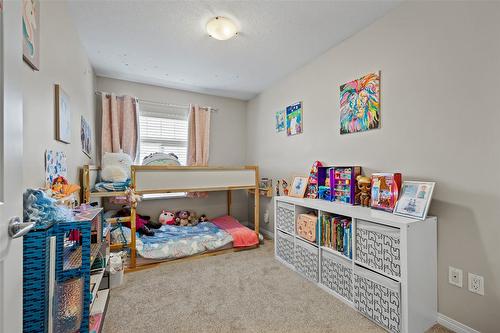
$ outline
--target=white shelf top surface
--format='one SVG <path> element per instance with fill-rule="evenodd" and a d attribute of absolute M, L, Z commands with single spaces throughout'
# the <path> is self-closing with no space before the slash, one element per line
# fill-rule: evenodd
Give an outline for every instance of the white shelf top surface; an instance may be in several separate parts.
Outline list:
<path fill-rule="evenodd" d="M 416 219 L 404 217 L 380 210 L 372 209 L 368 207 L 356 206 L 343 203 L 333 202 L 319 199 L 299 198 L 284 196 L 277 196 L 274 201 L 286 202 L 305 207 L 358 219 L 361 219 L 391 226 L 402 227 L 410 225 L 414 223 L 421 223 L 427 221 L 436 221 L 436 218 L 432 216 L 428 216 L 424 221 Z"/>

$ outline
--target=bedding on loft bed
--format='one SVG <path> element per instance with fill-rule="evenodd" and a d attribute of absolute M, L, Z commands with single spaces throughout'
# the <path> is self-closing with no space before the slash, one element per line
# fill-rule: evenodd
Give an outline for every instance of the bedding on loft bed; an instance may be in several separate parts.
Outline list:
<path fill-rule="evenodd" d="M 137 235 L 136 242 L 136 249 L 139 256 L 146 259 L 165 260 L 181 258 L 212 251 L 226 247 L 232 243 L 232 247 L 246 247 L 258 244 L 258 237 L 253 231 L 242 225 L 235 219 L 229 216 L 214 219 L 213 222 L 202 222 L 195 226 L 186 227 L 170 225 L 164 225 L 158 229 L 154 230 L 155 236 L 141 236 Z M 130 240 L 130 228 L 122 227 L 125 238 L 128 243 Z M 121 233 L 120 229 L 116 229 L 112 234 L 113 239 L 117 240 L 121 237 Z"/>
<path fill-rule="evenodd" d="M 98 192 L 121 192 L 125 191 L 130 187 L 131 183 L 130 179 L 124 182 L 99 182 L 95 184 L 93 191 Z"/>

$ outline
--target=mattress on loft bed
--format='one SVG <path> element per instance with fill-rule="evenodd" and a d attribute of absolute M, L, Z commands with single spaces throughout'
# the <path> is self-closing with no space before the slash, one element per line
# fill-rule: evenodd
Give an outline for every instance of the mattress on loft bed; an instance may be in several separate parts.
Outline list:
<path fill-rule="evenodd" d="M 185 227 L 168 225 L 164 225 L 159 229 L 154 229 L 155 236 L 145 236 L 137 237 L 136 242 L 136 249 L 139 256 L 146 259 L 164 260 L 181 258 L 215 250 L 226 247 L 233 242 L 233 237 L 228 233 L 209 222 L 202 222 L 195 226 Z M 123 227 L 126 239 L 130 240 L 130 229 Z M 120 232 L 116 230 L 113 232 Z"/>

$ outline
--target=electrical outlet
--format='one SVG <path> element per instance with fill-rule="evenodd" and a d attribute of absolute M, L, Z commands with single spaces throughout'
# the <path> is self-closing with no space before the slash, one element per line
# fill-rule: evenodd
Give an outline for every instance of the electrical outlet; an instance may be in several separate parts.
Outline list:
<path fill-rule="evenodd" d="M 455 268 L 451 266 L 449 266 L 449 283 L 456 286 L 460 288 L 462 288 L 463 284 L 462 282 L 463 280 L 463 273 L 461 269 Z"/>
<path fill-rule="evenodd" d="M 483 277 L 469 272 L 468 275 L 468 290 L 474 293 L 485 296 L 484 295 L 484 279 Z"/>

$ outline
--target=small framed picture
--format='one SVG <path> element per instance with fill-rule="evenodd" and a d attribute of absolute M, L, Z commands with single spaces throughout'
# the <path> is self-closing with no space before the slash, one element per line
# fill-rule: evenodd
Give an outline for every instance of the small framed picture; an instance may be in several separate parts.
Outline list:
<path fill-rule="evenodd" d="M 92 150 L 92 135 L 91 128 L 89 124 L 82 115 L 81 118 L 81 141 L 82 151 L 90 158 L 91 158 Z"/>
<path fill-rule="evenodd" d="M 292 197 L 303 198 L 307 187 L 307 177 L 299 176 L 294 177 L 294 178 L 291 186 L 288 195 Z"/>
<path fill-rule="evenodd" d="M 394 214 L 424 220 L 427 215 L 431 200 L 435 184 L 434 182 L 403 181 L 400 197 L 395 206 Z"/>

